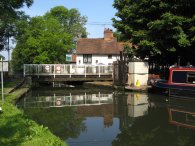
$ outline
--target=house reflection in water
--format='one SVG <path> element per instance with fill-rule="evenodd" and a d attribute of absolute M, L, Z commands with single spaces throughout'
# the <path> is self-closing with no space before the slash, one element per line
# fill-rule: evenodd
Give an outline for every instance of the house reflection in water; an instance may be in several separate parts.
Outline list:
<path fill-rule="evenodd" d="M 138 94 L 128 94 L 127 100 L 128 108 L 128 116 L 131 117 L 139 117 L 144 115 L 148 113 L 148 95 L 146 94 L 142 94 L 136 93 Z"/>
<path fill-rule="evenodd" d="M 99 105 L 87 106 L 81 106 L 77 107 L 77 111 L 78 115 L 82 116 L 83 117 L 103 117 L 104 126 L 107 127 L 112 126 L 113 122 L 113 104 L 109 104 L 110 103 L 106 104 Z"/>

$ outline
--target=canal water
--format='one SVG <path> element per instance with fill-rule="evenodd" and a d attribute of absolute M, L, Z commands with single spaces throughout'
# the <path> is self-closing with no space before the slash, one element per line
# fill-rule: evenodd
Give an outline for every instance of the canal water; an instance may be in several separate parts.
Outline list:
<path fill-rule="evenodd" d="M 34 120 L 38 123 L 47 127 L 56 135 L 68 143 L 69 146 L 195 146 L 195 100 L 179 98 L 168 98 L 162 95 L 142 93 L 118 92 L 110 89 L 94 88 L 86 88 L 83 87 L 79 88 L 44 88 L 34 89 L 31 91 L 17 103 L 18 107 L 23 109 L 25 114 Z"/>

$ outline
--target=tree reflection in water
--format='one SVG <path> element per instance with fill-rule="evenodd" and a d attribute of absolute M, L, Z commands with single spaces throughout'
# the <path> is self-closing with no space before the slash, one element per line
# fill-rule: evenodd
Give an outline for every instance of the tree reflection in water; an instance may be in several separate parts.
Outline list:
<path fill-rule="evenodd" d="M 110 145 L 115 146 L 194 146 L 195 142 L 195 130 L 189 128 L 191 126 L 184 126 L 180 123 L 185 121 L 185 124 L 195 124 L 195 100 L 187 100 L 171 99 L 166 100 L 165 97 L 155 95 L 135 93 L 124 93 L 112 92 L 108 94 L 106 92 L 102 94 L 100 91 L 91 93 L 93 91 L 87 93 L 82 91 L 82 93 L 74 92 L 67 95 L 63 93 L 62 96 L 60 93 L 56 94 L 51 93 L 47 95 L 40 92 L 34 94 L 37 96 L 30 96 L 23 99 L 20 104 L 24 109 L 24 113 L 40 124 L 46 126 L 55 134 L 64 140 L 71 140 L 68 142 L 82 146 L 86 146 L 87 142 L 91 141 L 98 145 L 100 141 L 102 146 L 106 146 Z M 53 107 L 56 103 L 56 99 L 60 99 L 64 107 L 57 106 Z M 99 130 L 103 126 L 103 131 Z M 180 125 L 176 124 L 179 120 Z M 88 126 L 90 120 L 90 129 Z M 171 118 L 170 116 L 175 116 Z M 42 106 L 42 108 L 38 107 Z"/>
<path fill-rule="evenodd" d="M 76 107 L 65 107 L 61 108 L 43 108 L 25 109 L 25 114 L 29 116 L 34 120 L 38 122 L 38 123 L 48 127 L 51 131 L 62 139 L 64 139 L 62 140 L 72 137 L 70 138 L 75 138 L 79 136 L 81 132 L 85 131 L 86 129 L 86 127 L 83 121 L 84 121 L 84 118 L 77 115 L 76 110 L 77 112 Z"/>
<path fill-rule="evenodd" d="M 171 125 L 169 122 L 169 116 L 167 107 L 177 106 L 176 105 L 175 103 L 173 106 L 173 101 L 166 102 L 163 98 L 157 98 L 150 96 L 149 95 L 148 113 L 142 116 L 136 117 L 129 117 L 126 113 L 126 116 L 124 116 L 125 110 L 126 112 L 127 107 L 118 105 L 121 108 L 118 108 L 121 122 L 120 123 L 120 127 L 121 133 L 118 134 L 116 138 L 112 142 L 112 146 L 167 146 L 194 146 L 195 142 L 195 130 L 179 126 Z M 178 99 L 176 99 L 177 102 L 178 107 L 184 106 L 188 106 L 187 108 L 189 109 L 189 105 L 185 105 L 182 103 L 178 103 Z M 125 98 L 118 98 L 119 104 L 120 102 L 124 102 L 126 101 L 120 101 Z M 195 109 L 195 103 L 192 108 Z M 190 102 L 191 104 L 192 106 L 192 102 Z"/>

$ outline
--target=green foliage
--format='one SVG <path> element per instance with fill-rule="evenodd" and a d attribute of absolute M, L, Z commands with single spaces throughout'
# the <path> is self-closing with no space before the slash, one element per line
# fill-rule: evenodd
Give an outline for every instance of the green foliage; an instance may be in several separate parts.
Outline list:
<path fill-rule="evenodd" d="M 66 145 L 63 141 L 56 137 L 49 131 L 47 127 L 43 127 L 42 125 L 38 125 L 33 121 L 28 119 L 24 114 L 24 113 L 15 107 L 15 103 L 14 101 L 19 98 L 23 94 L 28 91 L 27 90 L 26 88 L 22 88 L 18 90 L 11 94 L 7 94 L 5 97 L 5 101 L 3 104 L 0 100 L 0 104 L 4 112 L 0 114 L 0 145 L 4 145 L 13 146 L 17 145 L 26 146 L 35 146 L 33 145 L 41 146 L 41 145 L 45 146 L 45 145 L 49 146 L 60 145 L 64 146 Z M 9 84 L 6 86 L 12 86 L 13 88 L 13 85 Z"/>
<path fill-rule="evenodd" d="M 125 55 L 126 53 L 129 59 L 130 59 L 134 57 L 135 56 L 135 52 L 133 48 L 127 45 L 125 45 L 124 48 Z"/>
<path fill-rule="evenodd" d="M 84 26 L 86 23 L 87 22 L 86 17 L 82 16 L 81 15 L 78 10 L 73 8 L 73 9 L 68 10 L 68 9 L 62 6 L 58 6 L 53 8 L 49 12 L 45 14 L 45 17 L 52 17 L 57 19 L 63 27 L 63 30 L 68 33 L 71 34 L 76 40 L 76 38 L 85 37 L 87 36 L 86 29 Z"/>
<path fill-rule="evenodd" d="M 16 37 L 17 43 L 16 47 L 13 51 L 12 58 L 12 63 L 14 71 L 21 71 L 23 68 L 23 64 L 40 64 L 65 63 L 65 54 L 75 48 L 75 39 L 82 36 L 86 36 L 86 31 L 84 25 L 86 21 L 85 17 L 80 16 L 80 13 L 75 9 L 71 9 L 69 10 L 63 6 L 59 6 L 52 9 L 43 16 L 34 17 L 28 22 L 23 22 L 18 24 L 19 35 Z"/>
<path fill-rule="evenodd" d="M 5 59 L 5 57 L 4 56 L 0 54 L 0 59 L 1 57 L 4 61 Z"/>
<path fill-rule="evenodd" d="M 49 128 L 52 132 L 53 133 L 62 139 L 66 139 L 70 137 L 73 138 L 77 138 L 80 134 L 82 132 L 86 130 L 86 127 L 83 122 L 84 118 L 78 116 L 75 111 L 76 111 L 75 107 L 67 107 L 63 108 L 28 108 L 25 109 L 25 115 L 29 116 L 30 117 L 34 120 L 38 122 L 40 124 L 49 127 Z M 38 130 L 33 130 L 36 131 Z"/>
<path fill-rule="evenodd" d="M 7 41 L 7 39 L 16 35 L 16 30 L 15 23 L 20 19 L 23 14 L 24 16 L 23 12 L 17 10 L 20 9 L 25 3 L 29 8 L 32 5 L 33 1 L 34 0 L 1 0 L 0 5 L 0 39 L 0 50 L 6 49 Z"/>
<path fill-rule="evenodd" d="M 170 57 L 176 61 L 177 56 L 181 56 L 183 62 L 191 61 L 195 63 L 195 60 L 192 54 L 194 46 L 195 31 L 194 27 L 195 23 L 195 4 L 194 0 L 190 0 L 186 1 L 185 0 L 175 1 L 148 0 L 141 0 L 137 1 L 131 0 L 115 0 L 113 5 L 118 11 L 115 15 L 119 18 L 113 18 L 114 25 L 117 29 L 122 35 L 123 40 L 130 40 L 135 44 L 139 46 L 138 55 L 142 58 L 153 56 L 160 56 L 158 62 L 160 62 L 160 60 L 164 60 L 164 63 L 168 63 L 172 60 L 165 60 L 170 53 L 174 56 Z"/>

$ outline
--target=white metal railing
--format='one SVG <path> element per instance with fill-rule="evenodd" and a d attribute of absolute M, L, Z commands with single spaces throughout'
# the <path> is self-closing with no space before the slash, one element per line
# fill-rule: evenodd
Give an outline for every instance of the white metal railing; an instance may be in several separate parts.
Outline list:
<path fill-rule="evenodd" d="M 18 106 L 22 106 L 26 108 L 36 108 L 41 107 L 39 108 L 57 107 L 74 106 L 83 106 L 96 105 L 100 105 L 113 103 L 113 94 L 101 94 L 99 91 L 99 94 L 88 94 L 72 95 L 71 93 L 68 95 L 61 95 L 61 96 L 53 94 L 52 96 L 42 96 L 28 97 L 23 99 L 23 101 L 22 105 L 18 105 Z"/>
<path fill-rule="evenodd" d="M 111 65 L 84 65 L 66 64 L 24 64 L 24 76 L 31 75 L 42 76 L 49 75 L 54 76 L 54 78 L 59 75 L 69 75 L 70 77 L 73 75 L 84 75 L 85 77 L 88 75 L 98 75 L 99 77 L 102 75 L 112 75 L 113 73 L 113 66 Z"/>

